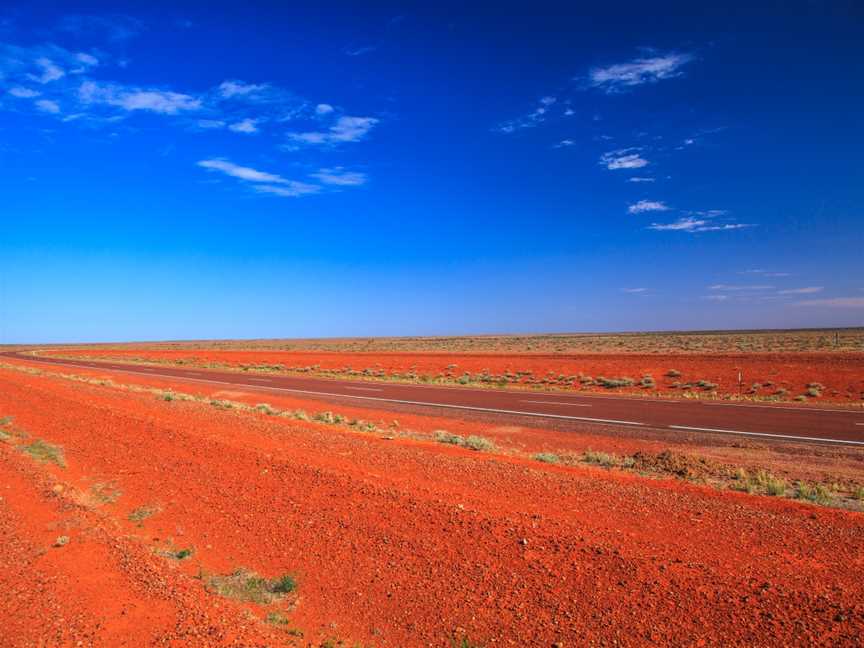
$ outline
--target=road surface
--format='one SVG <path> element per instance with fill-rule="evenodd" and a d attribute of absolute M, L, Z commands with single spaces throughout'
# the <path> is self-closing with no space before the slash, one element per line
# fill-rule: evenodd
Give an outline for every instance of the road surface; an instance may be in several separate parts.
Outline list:
<path fill-rule="evenodd" d="M 770 405 L 708 401 L 647 399 L 621 396 L 516 390 L 484 389 L 314 378 L 198 369 L 34 357 L 20 353 L 8 352 L 0 355 L 40 363 L 91 368 L 240 387 L 262 391 L 272 391 L 324 399 L 354 399 L 359 404 L 394 403 L 419 408 L 446 408 L 453 416 L 463 412 L 483 412 L 503 417 L 544 419 L 670 431 L 714 433 L 745 437 L 841 444 L 849 446 L 864 446 L 864 409 L 859 411 L 827 407 Z"/>

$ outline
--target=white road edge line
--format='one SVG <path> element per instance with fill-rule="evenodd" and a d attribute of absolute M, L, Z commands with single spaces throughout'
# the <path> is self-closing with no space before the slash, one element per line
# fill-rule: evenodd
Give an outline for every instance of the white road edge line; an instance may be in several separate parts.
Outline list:
<path fill-rule="evenodd" d="M 347 394 L 277 387 L 269 387 L 261 386 L 257 388 L 263 389 L 324 396 L 340 397 L 383 402 L 387 402 L 445 408 L 488 412 L 548 418 L 637 426 L 644 426 L 646 423 L 609 419 L 605 419 L 541 413 L 458 405 L 434 403 Z M 149 374 L 172 379 L 232 386 L 236 388 L 245 386 L 243 384 L 206 379 L 191 378 L 167 374 Z M 113 371 L 134 375 L 139 374 L 139 371 L 113 369 Z M 50 364 L 77 367 L 81 368 L 81 365 L 53 362 L 43 364 Z M 249 387 L 257 387 L 250 385 L 245 385 Z"/>
<path fill-rule="evenodd" d="M 637 398 L 633 396 L 608 396 L 597 393 L 543 392 L 529 392 L 525 394 L 537 397 L 552 397 L 556 398 L 569 397 L 634 403 L 643 402 L 669 404 L 699 404 L 705 406 L 721 406 L 747 408 L 780 409 L 801 412 L 821 412 L 845 414 L 855 411 L 838 408 L 823 408 L 804 406 L 763 405 L 740 402 L 730 402 L 722 403 L 699 399 L 645 398 Z M 64 364 L 68 366 L 91 367 L 95 369 L 110 369 L 123 372 L 128 370 L 113 368 L 109 363 L 73 364 L 53 362 L 50 356 L 35 356 L 28 358 L 12 358 L 21 360 L 37 362 L 41 361 L 45 364 Z M 462 387 L 451 385 L 431 385 L 395 382 L 387 385 L 398 387 L 404 386 L 422 389 L 445 389 L 451 391 L 463 391 L 476 392 L 483 388 L 471 387 Z M 498 390 L 490 389 L 491 392 L 504 393 L 519 393 L 512 390 Z M 302 376 L 286 375 L 290 378 L 302 378 Z M 332 382 L 344 382 L 344 379 L 336 379 Z M 160 375 L 178 378 L 181 376 Z M 332 380 L 324 378 L 317 378 L 321 380 Z"/>
<path fill-rule="evenodd" d="M 702 405 L 716 407 L 721 406 L 745 408 L 753 408 L 787 410 L 802 412 L 811 412 L 815 411 L 822 412 L 847 413 L 852 410 L 835 409 L 811 407 L 807 406 L 795 407 L 776 405 L 764 405 L 750 404 L 728 403 L 720 403 L 700 401 L 690 401 L 693 402 L 701 402 Z"/>
<path fill-rule="evenodd" d="M 576 403 L 570 402 L 552 401 L 540 400 L 522 400 L 518 402 L 526 403 L 547 404 L 552 404 L 573 406 L 580 407 L 590 407 L 593 405 L 587 404 Z"/>
<path fill-rule="evenodd" d="M 345 386 L 345 389 L 364 391 L 380 392 L 384 390 L 383 389 L 373 388 L 363 387 Z"/>
<path fill-rule="evenodd" d="M 639 426 L 645 426 L 645 423 L 628 421 L 526 412 L 468 406 L 452 405 L 354 395 L 275 387 L 262 387 L 260 389 L 319 395 L 352 398 L 356 399 L 389 402 L 447 408 L 532 416 L 537 417 Z M 668 429 L 677 429 L 723 433 L 747 436 L 755 436 L 773 438 L 782 438 L 792 440 L 847 444 L 852 445 L 864 445 L 864 442 L 778 434 L 750 432 L 722 429 L 669 425 Z M 236 387 L 244 385 L 235 383 L 207 379 L 185 378 L 190 381 L 232 386 Z M 43 362 L 43 364 L 51 364 L 83 368 L 81 365 L 58 362 Z M 117 372 L 135 375 L 140 372 L 120 369 L 110 369 Z M 183 380 L 185 377 L 166 374 L 157 374 L 164 377 Z"/>
<path fill-rule="evenodd" d="M 751 432 L 723 429 L 707 428 L 686 426 L 674 425 L 667 426 L 672 429 L 713 432 L 729 434 L 775 438 L 780 438 L 803 441 L 813 441 L 854 445 L 860 445 L 864 446 L 864 441 L 855 441 L 790 435 L 766 433 Z"/>

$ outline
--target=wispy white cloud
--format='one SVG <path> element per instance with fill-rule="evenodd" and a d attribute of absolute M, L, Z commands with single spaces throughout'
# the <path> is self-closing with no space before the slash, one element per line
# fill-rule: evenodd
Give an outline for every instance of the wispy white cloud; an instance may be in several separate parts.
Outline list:
<path fill-rule="evenodd" d="M 704 300 L 715 301 L 727 301 L 730 297 L 727 295 L 718 294 L 716 295 L 705 295 L 700 298 Z"/>
<path fill-rule="evenodd" d="M 502 122 L 492 130 L 503 133 L 512 133 L 521 129 L 534 127 L 545 121 L 547 114 L 551 107 L 558 101 L 556 97 L 550 95 L 539 98 L 537 107 L 530 113 L 522 117 Z"/>
<path fill-rule="evenodd" d="M 114 84 L 86 81 L 81 84 L 78 94 L 81 101 L 86 104 L 104 104 L 120 108 L 127 111 L 142 110 L 165 114 L 176 114 L 183 111 L 194 111 L 200 109 L 202 105 L 201 100 L 186 94 L 154 89 L 144 89 Z"/>
<path fill-rule="evenodd" d="M 58 114 L 61 112 L 59 104 L 56 101 L 45 99 L 35 101 L 36 108 L 42 112 L 53 114 Z"/>
<path fill-rule="evenodd" d="M 341 167 L 336 167 L 332 168 L 323 168 L 309 175 L 323 184 L 341 186 L 357 186 L 365 184 L 368 178 L 365 173 L 348 171 Z"/>
<path fill-rule="evenodd" d="M 780 272 L 770 271 L 763 269 L 749 269 L 741 272 L 738 274 L 744 274 L 761 275 L 759 276 L 778 278 L 791 276 L 789 272 Z"/>
<path fill-rule="evenodd" d="M 590 86 L 601 89 L 607 93 L 614 93 L 621 92 L 634 87 L 680 76 L 683 72 L 682 67 L 695 59 L 692 54 L 676 52 L 668 53 L 637 58 L 632 61 L 592 69 L 589 73 L 589 82 Z"/>
<path fill-rule="evenodd" d="M 220 129 L 226 127 L 226 122 L 222 120 L 214 119 L 202 119 L 197 121 L 198 127 L 205 129 Z"/>
<path fill-rule="evenodd" d="M 225 99 L 230 99 L 236 97 L 246 97 L 260 93 L 269 87 L 265 84 L 249 84 L 236 80 L 226 80 L 219 85 L 217 90 L 220 96 Z"/>
<path fill-rule="evenodd" d="M 32 80 L 42 84 L 46 84 L 60 79 L 66 75 L 65 70 L 58 66 L 50 59 L 46 57 L 39 57 L 34 62 L 41 70 L 41 74 L 29 74 L 28 77 Z"/>
<path fill-rule="evenodd" d="M 260 193 L 264 193 L 286 197 L 297 197 L 317 193 L 321 190 L 320 186 L 284 178 L 280 175 L 262 171 L 256 169 L 235 164 L 227 160 L 218 158 L 198 161 L 196 165 L 211 171 L 217 171 L 229 176 L 252 184 L 252 189 Z"/>
<path fill-rule="evenodd" d="M 747 284 L 743 285 L 739 284 L 716 284 L 709 286 L 709 290 L 716 291 L 730 292 L 751 291 L 764 291 L 773 289 L 774 287 L 770 285 L 753 285 Z"/>
<path fill-rule="evenodd" d="M 704 218 L 697 218 L 686 216 L 680 218 L 676 221 L 669 223 L 652 223 L 647 229 L 658 231 L 679 231 L 691 233 L 723 231 L 728 231 L 754 227 L 752 224 L 737 223 L 715 224 L 711 220 Z"/>
<path fill-rule="evenodd" d="M 808 300 L 797 302 L 796 305 L 801 306 L 826 307 L 835 308 L 864 308 L 864 297 L 837 297 L 822 299 Z"/>
<path fill-rule="evenodd" d="M 217 158 L 198 161 L 197 165 L 205 169 L 218 171 L 235 178 L 251 182 L 278 184 L 287 184 L 289 181 L 281 176 L 257 170 L 253 168 L 241 166 L 224 159 Z"/>
<path fill-rule="evenodd" d="M 634 294 L 645 293 L 647 290 L 647 288 L 642 287 L 639 287 L 635 288 L 625 288 L 621 289 L 622 292 L 630 294 Z"/>
<path fill-rule="evenodd" d="M 601 155 L 600 164 L 606 166 L 607 169 L 612 170 L 641 168 L 646 166 L 650 163 L 641 156 L 638 148 L 627 148 L 608 152 Z"/>
<path fill-rule="evenodd" d="M 279 185 L 254 185 L 253 188 L 256 192 L 270 194 L 285 197 L 298 197 L 317 193 L 321 191 L 321 186 L 291 180 Z"/>
<path fill-rule="evenodd" d="M 810 287 L 804 287 L 800 288 L 788 289 L 778 291 L 778 294 L 783 295 L 810 294 L 818 293 L 824 290 L 824 287 L 818 286 L 814 286 Z"/>
<path fill-rule="evenodd" d="M 34 98 L 39 96 L 42 94 L 40 92 L 29 88 L 23 87 L 13 87 L 8 90 L 9 94 L 17 98 Z"/>
<path fill-rule="evenodd" d="M 660 201 L 641 200 L 636 203 L 629 205 L 628 210 L 629 214 L 635 214 L 654 211 L 667 211 L 670 209 L 664 202 Z"/>
<path fill-rule="evenodd" d="M 315 110 L 316 114 L 320 115 L 324 115 L 328 114 L 333 113 L 335 109 L 334 109 L 332 105 L 324 103 L 321 103 L 316 106 Z"/>
<path fill-rule="evenodd" d="M 234 132 L 249 134 L 253 134 L 259 132 L 256 121 L 250 118 L 248 118 L 229 125 L 228 129 Z"/>
<path fill-rule="evenodd" d="M 632 177 L 628 179 L 628 182 L 635 183 L 650 183 L 655 182 L 655 179 L 651 177 Z"/>
<path fill-rule="evenodd" d="M 564 139 L 554 145 L 554 148 L 561 148 L 570 147 L 576 145 L 575 141 L 571 139 Z"/>
<path fill-rule="evenodd" d="M 301 143 L 312 145 L 332 145 L 341 143 L 356 142 L 362 140 L 378 122 L 377 118 L 370 117 L 344 116 L 339 117 L 333 125 L 326 131 L 313 131 L 288 134 L 289 139 Z"/>

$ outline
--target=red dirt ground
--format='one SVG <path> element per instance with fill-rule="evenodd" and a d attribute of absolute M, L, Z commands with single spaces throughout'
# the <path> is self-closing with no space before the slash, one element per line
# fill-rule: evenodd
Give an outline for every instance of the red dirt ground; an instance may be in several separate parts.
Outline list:
<path fill-rule="evenodd" d="M 630 377 L 637 381 L 646 374 L 655 378 L 657 388 L 617 388 L 614 393 L 672 396 L 681 396 L 686 390 L 671 387 L 673 382 L 687 383 L 702 380 L 717 384 L 717 394 L 721 397 L 765 398 L 774 395 L 780 387 L 789 392 L 779 399 L 786 401 L 805 393 L 808 384 L 819 383 L 825 387 L 819 396 L 809 397 L 807 401 L 862 404 L 864 400 L 864 353 L 822 353 L 671 355 L 597 354 L 569 355 L 517 355 L 412 353 L 351 353 L 252 351 L 160 350 L 133 349 L 111 350 L 43 350 L 43 355 L 170 363 L 181 362 L 193 366 L 222 365 L 237 368 L 243 366 L 281 365 L 287 370 L 318 366 L 311 374 L 325 372 L 330 375 L 347 376 L 346 367 L 361 372 L 365 369 L 403 374 L 413 371 L 417 376 L 444 377 L 451 382 L 466 372 L 476 375 L 486 370 L 495 377 L 507 372 L 530 371 L 532 375 L 522 380 L 539 380 L 538 386 L 576 390 L 605 391 L 601 386 L 564 385 L 550 376 Z M 681 372 L 681 377 L 669 378 L 664 375 L 671 369 Z M 694 386 L 688 394 L 704 396 L 704 391 Z M 763 386 L 751 392 L 754 382 Z M 739 371 L 742 376 L 742 389 L 738 384 Z"/>
<path fill-rule="evenodd" d="M 539 465 L 515 456 L 487 455 L 410 439 L 386 440 L 318 424 L 219 409 L 197 402 L 161 401 L 143 394 L 0 369 L 0 416 L 15 416 L 12 439 L 0 444 L 0 586 L 0 645 L 317 645 L 328 636 L 375 646 L 449 646 L 451 636 L 468 637 L 482 646 L 669 645 L 858 645 L 863 629 L 864 515 L 599 469 Z M 281 602 L 266 608 L 225 599 L 207 591 L 196 575 L 231 572 L 242 565 L 271 579 L 289 571 L 297 576 L 299 589 L 293 610 Z M 26 434 L 63 447 L 67 467 L 36 463 L 19 450 Z M 281 610 L 305 634 L 301 640 L 261 620 L 267 611 Z M 182 562 L 162 558 L 154 549 L 194 547 L 193 558 Z M 121 493 L 114 503 L 96 498 L 95 484 L 108 484 Z M 148 504 L 159 511 L 138 526 L 127 515 Z M 52 547 L 59 534 L 71 538 L 67 546 Z"/>

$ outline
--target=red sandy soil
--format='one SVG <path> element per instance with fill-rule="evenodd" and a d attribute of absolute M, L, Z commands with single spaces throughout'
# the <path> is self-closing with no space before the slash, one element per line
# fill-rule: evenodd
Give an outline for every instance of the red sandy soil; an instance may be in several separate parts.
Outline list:
<path fill-rule="evenodd" d="M 563 385 L 549 377 L 585 375 L 593 377 L 630 377 L 638 382 L 644 375 L 654 376 L 656 388 L 616 388 L 615 393 L 671 396 L 692 395 L 705 396 L 704 391 L 695 386 L 690 391 L 672 387 L 673 382 L 685 383 L 703 380 L 716 384 L 718 397 L 766 398 L 774 395 L 780 387 L 788 391 L 779 400 L 787 401 L 806 392 L 807 384 L 820 383 L 824 388 L 819 396 L 808 397 L 809 402 L 849 403 L 860 405 L 864 402 L 864 353 L 821 353 L 674 355 L 596 354 L 571 355 L 390 353 L 347 353 L 255 351 L 160 350 L 134 349 L 110 350 L 64 350 L 40 352 L 45 355 L 165 363 L 183 363 L 193 366 L 221 365 L 235 368 L 280 365 L 289 371 L 318 366 L 311 374 L 326 372 L 330 375 L 348 376 L 347 368 L 359 373 L 366 369 L 403 374 L 412 372 L 418 376 L 439 377 L 451 382 L 466 372 L 476 376 L 485 370 L 496 377 L 508 372 L 531 371 L 531 375 L 520 381 L 536 380 L 538 386 L 573 390 L 606 391 L 601 386 Z M 681 377 L 665 377 L 667 372 L 674 369 L 681 373 Z M 754 382 L 763 385 L 751 393 Z M 742 376 L 742 388 L 738 383 L 739 371 Z"/>
<path fill-rule="evenodd" d="M 483 646 L 682 645 L 857 645 L 864 628 L 861 538 L 864 526 L 861 514 L 597 469 L 541 465 L 516 456 L 487 455 L 421 441 L 347 432 L 335 427 L 214 408 L 198 402 L 161 401 L 143 394 L 0 369 L 0 416 L 14 416 L 15 437 L 0 446 L 0 645 L 316 645 L 327 636 L 374 646 L 448 646 L 452 636 L 467 637 Z M 300 582 L 296 599 L 264 607 L 227 600 L 207 591 L 196 574 L 229 573 L 241 565 L 271 579 L 290 571 Z M 67 467 L 38 463 L 20 451 L 23 433 L 63 447 Z M 266 612 L 280 610 L 305 634 L 300 640 L 261 620 Z M 180 563 L 154 553 L 164 547 L 194 547 L 194 557 Z M 140 506 L 157 506 L 158 512 L 137 526 L 127 516 Z M 115 502 L 99 501 L 94 485 L 107 484 L 120 493 Z M 60 534 L 71 538 L 66 547 L 51 546 Z"/>

